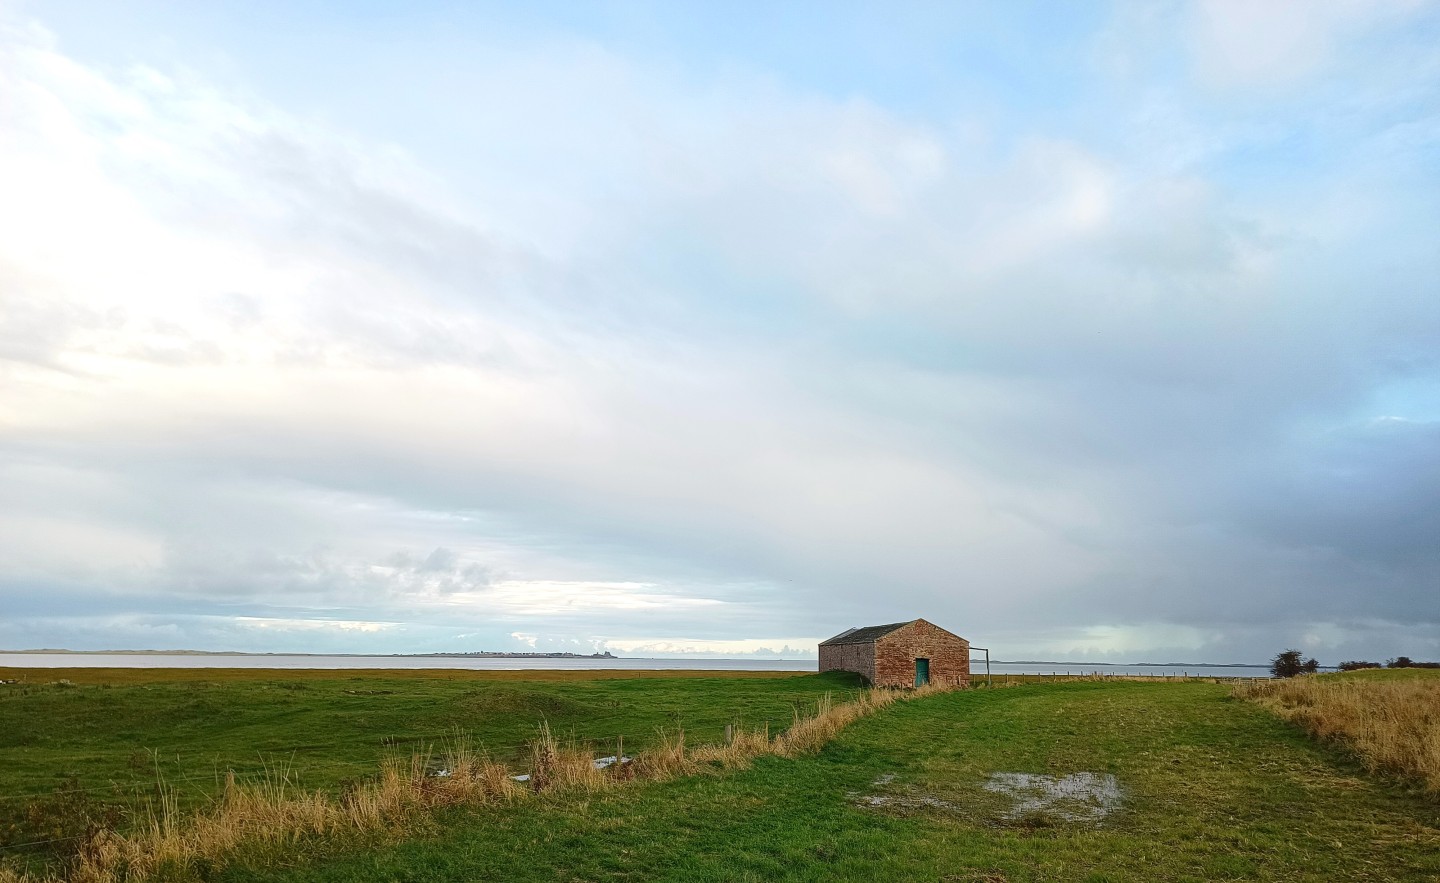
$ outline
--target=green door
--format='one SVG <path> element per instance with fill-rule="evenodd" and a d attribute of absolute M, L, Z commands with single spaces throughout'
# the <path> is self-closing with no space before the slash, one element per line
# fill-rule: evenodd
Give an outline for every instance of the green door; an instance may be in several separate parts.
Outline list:
<path fill-rule="evenodd" d="M 918 687 L 928 684 L 929 680 L 929 659 L 917 658 L 915 662 L 915 686 Z"/>

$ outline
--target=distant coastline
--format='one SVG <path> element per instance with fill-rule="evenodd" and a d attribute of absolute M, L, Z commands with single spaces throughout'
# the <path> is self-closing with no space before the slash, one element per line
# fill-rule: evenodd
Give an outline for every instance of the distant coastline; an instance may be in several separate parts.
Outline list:
<path fill-rule="evenodd" d="M 0 650 L 0 654 L 19 655 L 102 655 L 157 656 L 235 657 L 394 658 L 519 659 L 625 659 L 609 652 L 582 654 L 570 652 L 502 651 L 439 652 L 425 653 L 340 653 L 177 650 L 79 650 L 39 648 L 19 650 Z M 995 660 L 991 664 L 1083 668 L 1087 666 L 1106 667 L 1146 667 L 1176 669 L 1221 668 L 1247 668 L 1268 669 L 1270 663 L 1123 662 L 1028 660 Z M 984 661 L 972 658 L 972 668 Z M 805 658 L 793 661 L 811 661 L 810 656 Z M 1324 670 L 1336 666 L 1319 666 Z"/>
<path fill-rule="evenodd" d="M 584 654 L 569 652 L 512 652 L 490 651 L 418 653 L 327 653 L 281 652 L 214 651 L 192 650 L 73 650 L 48 648 L 44 649 L 0 650 L 0 654 L 90 655 L 203 656 L 264 657 L 327 657 L 414 658 L 500 658 L 509 659 L 554 658 L 595 659 L 620 659 L 607 651 L 602 653 Z"/>

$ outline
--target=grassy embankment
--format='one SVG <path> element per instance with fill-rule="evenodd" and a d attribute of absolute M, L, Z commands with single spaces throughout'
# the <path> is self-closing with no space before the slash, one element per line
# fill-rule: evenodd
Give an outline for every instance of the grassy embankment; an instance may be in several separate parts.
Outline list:
<path fill-rule="evenodd" d="M 1194 683 L 1081 682 L 943 695 L 893 707 L 853 724 L 816 756 L 758 759 L 750 769 L 594 790 L 562 789 L 527 800 L 439 811 L 436 823 L 398 840 L 343 843 L 319 838 L 241 848 L 224 867 L 195 867 L 175 879 L 356 881 L 381 879 L 432 880 L 680 879 L 687 880 L 859 879 L 870 880 L 1431 880 L 1440 874 L 1440 804 L 1385 780 L 1369 778 L 1347 753 L 1312 741 L 1262 708 L 1230 699 L 1224 686 Z M 983 787 L 995 772 L 1113 774 L 1124 794 L 1121 809 L 1099 822 L 1073 822 L 1038 811 L 1009 818 L 1007 798 Z M 708 693 L 719 681 L 674 683 L 676 689 Z"/>
<path fill-rule="evenodd" d="M 1261 682 L 1237 688 L 1237 695 L 1256 702 L 1295 723 L 1319 739 L 1340 745 L 1356 753 L 1371 771 L 1417 780 L 1429 793 L 1440 796 L 1440 669 L 1372 669 Z"/>
<path fill-rule="evenodd" d="M 692 744 L 718 740 L 726 724 L 777 730 L 792 721 L 796 707 L 812 708 L 826 693 L 843 702 L 858 692 L 853 678 L 785 673 L 621 672 L 544 672 L 63 669 L 0 669 L 0 698 L 0 858 L 40 859 L 69 849 L 90 821 L 130 831 L 156 813 L 182 814 L 211 803 L 225 788 L 230 770 L 241 785 L 284 782 L 289 792 L 318 789 L 334 795 L 374 778 L 383 765 L 441 750 L 461 738 L 496 764 L 527 769 L 542 720 L 559 739 L 601 756 L 614 753 L 621 738 L 629 754 L 654 745 L 660 732 L 686 732 Z M 57 839 L 21 849 L 18 844 Z"/>

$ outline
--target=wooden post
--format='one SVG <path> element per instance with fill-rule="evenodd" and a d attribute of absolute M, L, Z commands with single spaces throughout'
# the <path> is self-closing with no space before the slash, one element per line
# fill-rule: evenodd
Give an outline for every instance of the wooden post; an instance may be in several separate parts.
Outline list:
<path fill-rule="evenodd" d="M 733 724 L 726 723 L 724 730 L 724 743 L 728 746 L 733 744 L 734 734 L 734 729 Z"/>

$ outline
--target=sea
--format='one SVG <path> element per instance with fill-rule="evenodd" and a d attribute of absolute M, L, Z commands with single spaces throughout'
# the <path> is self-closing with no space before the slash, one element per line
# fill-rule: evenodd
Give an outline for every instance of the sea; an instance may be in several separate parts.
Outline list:
<path fill-rule="evenodd" d="M 464 670 L 698 670 L 721 671 L 817 671 L 816 659 L 706 658 L 480 657 L 476 656 L 382 655 L 167 653 L 0 653 L 0 668 L 182 668 Z M 990 663 L 991 676 L 1010 674 L 1074 675 L 1085 674 L 1143 675 L 1152 676 L 1269 677 L 1269 665 L 1209 665 L 1196 663 L 1118 664 L 1087 662 L 995 662 Z M 983 658 L 972 658 L 972 678 L 985 675 Z"/>

